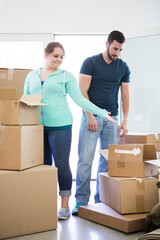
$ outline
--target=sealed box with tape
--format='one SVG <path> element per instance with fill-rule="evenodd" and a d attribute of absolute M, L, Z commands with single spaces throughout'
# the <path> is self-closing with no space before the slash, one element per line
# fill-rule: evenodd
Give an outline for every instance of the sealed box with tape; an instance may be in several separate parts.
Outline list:
<path fill-rule="evenodd" d="M 158 203 L 158 189 L 156 185 L 157 180 L 158 179 L 153 177 L 143 178 L 133 178 L 111 177 L 106 173 L 100 173 L 99 176 L 99 184 L 100 200 L 104 203 L 120 213 L 123 214 L 141 213 L 150 212 L 154 206 Z"/>

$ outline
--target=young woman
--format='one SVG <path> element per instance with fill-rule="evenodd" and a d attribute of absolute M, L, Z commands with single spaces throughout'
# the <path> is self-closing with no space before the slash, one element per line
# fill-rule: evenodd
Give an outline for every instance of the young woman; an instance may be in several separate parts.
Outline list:
<path fill-rule="evenodd" d="M 61 207 L 58 213 L 58 219 L 68 219 L 70 216 L 70 211 L 68 203 L 71 194 L 72 180 L 72 176 L 69 164 L 69 159 L 71 143 L 72 131 L 72 115 L 69 108 L 66 96 L 68 93 L 75 103 L 84 109 L 97 115 L 111 122 L 116 123 L 108 114 L 110 114 L 105 110 L 100 109 L 85 98 L 84 98 L 79 89 L 77 82 L 75 78 L 70 72 L 60 69 L 59 67 L 63 61 L 65 54 L 64 48 L 60 43 L 56 42 L 50 42 L 45 49 L 44 54 L 46 62 L 45 66 L 35 71 L 31 71 L 27 76 L 25 83 L 24 90 L 24 94 L 39 95 L 43 95 L 42 102 L 48 104 L 47 106 L 41 108 L 41 122 L 44 126 L 44 164 L 52 165 L 52 161 L 54 160 L 55 165 L 58 169 L 58 180 L 60 192 L 59 193 L 61 197 Z"/>

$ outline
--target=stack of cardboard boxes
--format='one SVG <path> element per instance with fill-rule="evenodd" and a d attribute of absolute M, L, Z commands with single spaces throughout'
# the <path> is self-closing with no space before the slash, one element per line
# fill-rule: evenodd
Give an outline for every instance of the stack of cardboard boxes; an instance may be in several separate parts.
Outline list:
<path fill-rule="evenodd" d="M 40 123 L 40 106 L 44 104 L 41 103 L 41 96 L 23 96 L 23 87 L 26 76 L 30 70 L 18 69 L 11 70 L 7 69 L 0 69 L 0 191 L 1 195 L 0 200 L 0 239 L 49 230 L 57 228 L 57 168 L 43 165 L 44 160 L 43 145 L 43 127 Z"/>
<path fill-rule="evenodd" d="M 99 173 L 99 187 L 101 203 L 96 204 L 89 206 L 80 207 L 79 214 L 81 216 L 89 219 L 120 230 L 126 232 L 132 232 L 144 229 L 146 214 L 148 212 L 158 203 L 158 189 L 156 185 L 157 179 L 157 173 L 158 167 L 151 163 L 157 161 L 157 152 L 159 143 L 155 135 L 132 135 L 128 135 L 122 139 L 118 145 L 110 145 L 108 149 L 100 150 L 100 152 L 108 161 L 108 173 Z"/>

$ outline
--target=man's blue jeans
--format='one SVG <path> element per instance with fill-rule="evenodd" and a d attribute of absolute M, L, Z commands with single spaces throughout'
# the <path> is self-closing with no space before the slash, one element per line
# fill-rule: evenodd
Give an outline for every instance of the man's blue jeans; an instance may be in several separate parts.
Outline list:
<path fill-rule="evenodd" d="M 87 118 L 85 114 L 83 113 L 80 130 L 79 135 L 78 153 L 79 157 L 77 169 L 76 182 L 76 195 L 75 193 L 76 201 L 77 203 L 81 203 L 86 204 L 89 202 L 90 192 L 90 183 L 92 163 L 93 161 L 97 143 L 98 137 L 100 140 L 100 149 L 108 149 L 108 145 L 111 144 L 118 144 L 119 140 L 119 121 L 118 116 L 112 117 L 117 123 L 118 124 L 114 124 L 108 121 L 97 116 L 94 117 L 96 118 L 98 125 L 98 130 L 95 132 L 89 131 L 87 127 Z M 100 155 L 98 168 L 97 175 L 97 177 L 100 172 L 107 172 L 108 170 L 108 163 L 105 158 L 101 155 Z M 99 197 L 98 176 L 97 178 L 97 182 L 95 198 L 95 202 L 99 202 Z"/>

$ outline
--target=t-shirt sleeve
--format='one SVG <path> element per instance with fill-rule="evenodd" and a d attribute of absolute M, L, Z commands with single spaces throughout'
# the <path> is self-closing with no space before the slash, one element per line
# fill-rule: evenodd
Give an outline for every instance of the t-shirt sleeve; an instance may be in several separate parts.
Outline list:
<path fill-rule="evenodd" d="M 87 60 L 86 58 L 82 64 L 80 71 L 81 74 L 85 74 L 91 76 L 92 76 L 93 72 L 93 61 L 92 63 L 91 58 L 87 58 Z"/>
<path fill-rule="evenodd" d="M 122 82 L 124 82 L 129 83 L 130 81 L 130 73 L 131 73 L 129 68 L 127 64 L 125 62 L 125 72 L 123 77 L 121 81 Z"/>

